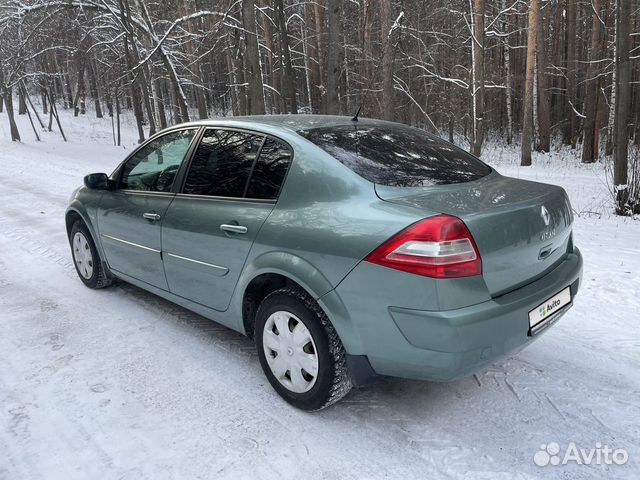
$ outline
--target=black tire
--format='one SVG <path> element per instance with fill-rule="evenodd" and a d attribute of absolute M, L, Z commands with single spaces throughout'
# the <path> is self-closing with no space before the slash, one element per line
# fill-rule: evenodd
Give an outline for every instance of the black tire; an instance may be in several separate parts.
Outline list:
<path fill-rule="evenodd" d="M 351 390 L 352 386 L 348 373 L 345 350 L 334 328 L 323 310 L 309 295 L 297 288 L 285 287 L 272 292 L 262 302 L 257 312 L 254 338 L 261 366 L 270 383 L 280 396 L 293 406 L 306 411 L 314 411 L 322 409 L 340 400 Z M 267 361 L 263 343 L 264 328 L 269 316 L 278 311 L 285 311 L 294 314 L 308 330 L 315 344 L 318 361 L 318 371 L 314 386 L 305 393 L 295 393 L 282 384 L 273 373 Z"/>
<path fill-rule="evenodd" d="M 102 260 L 99 255 L 90 232 L 82 220 L 78 220 L 73 224 L 69 234 L 69 239 L 73 262 L 80 279 L 87 287 L 94 289 L 99 289 L 107 287 L 113 283 L 113 279 L 105 269 Z M 91 252 L 92 262 L 92 275 L 87 279 L 81 272 L 75 259 L 73 240 L 77 233 L 79 233 L 84 236 Z"/>

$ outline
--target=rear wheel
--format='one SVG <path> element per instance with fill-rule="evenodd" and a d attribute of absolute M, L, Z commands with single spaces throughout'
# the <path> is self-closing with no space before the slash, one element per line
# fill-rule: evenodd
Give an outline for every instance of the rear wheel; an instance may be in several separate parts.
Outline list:
<path fill-rule="evenodd" d="M 351 388 L 346 362 L 346 354 L 335 330 L 326 315 L 315 301 L 303 291 L 295 288 L 286 287 L 275 291 L 266 297 L 261 304 L 256 315 L 255 340 L 260 362 L 264 372 L 273 387 L 284 399 L 295 407 L 310 411 L 322 409 L 336 402 L 346 395 Z"/>
<path fill-rule="evenodd" d="M 75 268 L 81 280 L 87 287 L 95 289 L 103 288 L 111 285 L 112 281 L 105 270 L 90 233 L 85 224 L 79 220 L 74 223 L 70 232 L 69 237 Z"/>

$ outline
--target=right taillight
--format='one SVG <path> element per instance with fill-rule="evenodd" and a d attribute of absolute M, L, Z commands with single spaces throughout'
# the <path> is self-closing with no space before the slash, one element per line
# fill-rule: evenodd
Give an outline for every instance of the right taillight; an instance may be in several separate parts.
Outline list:
<path fill-rule="evenodd" d="M 472 236 L 464 222 L 455 216 L 445 215 L 438 215 L 413 224 L 390 239 L 370 254 L 365 260 L 369 262 L 419 275 L 437 278 L 454 278 L 474 276 L 482 274 L 482 262 L 478 249 Z"/>

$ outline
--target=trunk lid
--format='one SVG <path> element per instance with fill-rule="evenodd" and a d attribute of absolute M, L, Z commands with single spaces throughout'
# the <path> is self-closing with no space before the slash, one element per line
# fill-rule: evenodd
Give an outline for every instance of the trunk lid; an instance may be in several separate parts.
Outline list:
<path fill-rule="evenodd" d="M 571 239 L 572 215 L 570 204 L 565 192 L 561 187 L 501 176 L 496 171 L 474 182 L 427 187 L 389 187 L 376 184 L 376 193 L 382 200 L 419 209 L 426 217 L 440 213 L 453 215 L 463 220 L 473 236 L 482 258 L 483 276 L 489 291 L 494 297 L 508 292 L 534 281 L 556 267 L 566 257 Z"/>

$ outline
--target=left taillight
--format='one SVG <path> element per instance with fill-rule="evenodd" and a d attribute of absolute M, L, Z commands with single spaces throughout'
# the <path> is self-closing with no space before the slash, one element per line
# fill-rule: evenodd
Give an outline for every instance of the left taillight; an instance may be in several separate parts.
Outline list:
<path fill-rule="evenodd" d="M 418 222 L 403 230 L 372 252 L 365 260 L 372 263 L 419 275 L 442 279 L 474 276 L 482 274 L 482 260 L 472 235 L 462 220 L 454 216 L 448 215 L 439 215 Z"/>

